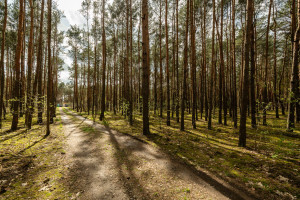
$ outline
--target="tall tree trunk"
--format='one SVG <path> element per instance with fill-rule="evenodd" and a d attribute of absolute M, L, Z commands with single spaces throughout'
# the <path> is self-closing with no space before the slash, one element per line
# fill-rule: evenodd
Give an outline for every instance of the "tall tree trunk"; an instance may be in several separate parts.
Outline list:
<path fill-rule="evenodd" d="M 179 0 L 176 0 L 176 82 L 177 86 L 176 93 L 176 119 L 179 124 L 179 118 L 180 100 L 180 91 L 179 74 L 179 25 L 178 21 L 179 17 L 178 15 L 179 9 Z"/>
<path fill-rule="evenodd" d="M 92 101 L 92 110 L 93 120 L 95 121 L 97 113 L 96 108 L 96 103 L 97 99 L 96 95 L 97 91 L 96 86 L 97 82 L 96 78 L 97 80 L 97 43 L 95 38 L 94 53 L 94 65 L 93 82 L 93 86 L 92 90 L 93 88 Z"/>
<path fill-rule="evenodd" d="M 266 118 L 267 113 L 268 97 L 268 83 L 267 85 L 268 79 L 268 73 L 269 53 L 269 39 L 270 21 L 272 5 L 273 0 L 270 0 L 269 9 L 268 19 L 267 24 L 266 41 L 265 50 L 265 77 L 264 81 L 263 98 L 263 125 L 267 125 Z"/>
<path fill-rule="evenodd" d="M 75 71 L 75 89 L 74 87 L 75 93 L 75 99 L 76 107 L 76 111 L 79 112 L 79 106 L 78 91 L 78 70 L 77 55 L 77 47 L 75 47 L 75 61 L 74 59 L 75 63 L 74 62 L 75 67 L 74 65 Z"/>
<path fill-rule="evenodd" d="M 101 122 L 104 118 L 105 106 L 105 88 L 106 64 L 106 41 L 105 24 L 105 0 L 102 0 L 102 14 L 103 12 L 102 21 L 102 58 L 102 67 L 103 65 L 102 74 L 102 92 L 101 105 L 101 109 L 100 120 Z"/>
<path fill-rule="evenodd" d="M 256 128 L 256 103 L 255 86 L 255 73 L 256 69 L 255 56 L 255 44 L 254 23 L 252 23 L 251 30 L 251 61 L 250 78 L 250 94 L 251 100 L 250 98 L 251 108 L 251 124 L 252 128 Z M 254 5 L 253 6 L 253 11 L 254 9 Z M 254 2 L 252 3 L 254 4 Z M 254 10 L 253 12 L 255 12 Z"/>
<path fill-rule="evenodd" d="M 285 105 L 282 95 L 282 82 L 284 82 L 285 71 L 286 65 L 287 56 L 288 46 L 288 39 L 286 36 L 285 42 L 284 55 L 282 63 L 282 71 L 279 82 L 278 87 L 279 88 L 278 95 L 280 106 L 281 104 L 282 115 L 285 115 Z M 284 97 L 284 94 L 283 95 Z"/>
<path fill-rule="evenodd" d="M 114 79 L 114 83 L 113 98 L 113 111 L 115 115 L 116 113 L 116 108 L 117 110 L 116 105 L 117 107 L 116 102 L 117 102 L 116 89 L 116 80 L 117 64 L 117 42 L 118 30 L 116 34 L 114 32 L 114 73 L 113 75 Z"/>
<path fill-rule="evenodd" d="M 143 62 L 143 71 L 142 84 L 143 90 L 142 88 L 143 100 L 143 134 L 146 135 L 150 134 L 149 125 L 149 96 L 150 90 L 149 86 L 150 80 L 149 81 L 150 73 L 150 65 L 149 61 L 150 59 L 149 40 L 148 19 L 148 0 L 142 0 L 142 36 L 143 46 L 142 44 L 143 52 L 142 56 Z"/>
<path fill-rule="evenodd" d="M 160 51 L 159 49 L 160 55 L 160 116 L 162 119 L 163 115 L 163 77 L 162 60 L 162 1 L 160 1 L 160 12 L 159 19 L 160 17 L 159 28 L 159 38 L 160 42 L 159 47 Z"/>
<path fill-rule="evenodd" d="M 5 108 L 4 101 L 4 83 L 5 79 L 4 66 L 4 59 L 5 49 L 6 33 L 5 35 L 7 22 L 8 9 L 7 0 L 5 0 L 4 5 L 5 3 L 4 17 L 3 21 L 2 34 L 1 53 L 0 66 L 0 130 L 2 127 L 2 118 L 3 108 Z M 7 88 L 7 85 L 6 86 Z"/>
<path fill-rule="evenodd" d="M 130 92 L 129 101 L 129 124 L 132 125 L 133 125 L 133 57 L 132 59 L 133 53 L 133 41 L 132 32 L 133 26 L 132 17 L 133 19 L 132 10 L 132 0 L 130 0 L 129 5 L 130 5 L 129 9 L 130 13 L 130 83 L 129 88 Z"/>
<path fill-rule="evenodd" d="M 188 44 L 189 18 L 189 11 L 190 5 L 189 7 L 190 1 L 191 0 L 187 0 L 186 20 L 185 38 L 184 41 L 184 58 L 183 75 L 183 80 L 182 93 L 181 110 L 181 126 L 180 130 L 183 131 L 185 130 L 184 118 L 185 106 L 187 97 L 187 85 L 186 81 L 187 77 L 188 57 Z"/>
<path fill-rule="evenodd" d="M 299 65 L 298 57 L 299 51 L 300 30 L 300 0 L 298 0 L 298 6 L 297 10 L 298 20 L 297 28 L 294 35 L 293 44 L 293 54 L 292 71 L 290 85 L 291 92 L 289 97 L 288 120 L 287 127 L 288 131 L 293 131 L 293 128 L 295 128 L 295 113 L 296 105 L 299 104 Z M 294 11 L 297 8 L 293 8 Z M 292 5 L 295 6 L 295 5 L 296 4 Z"/>
<path fill-rule="evenodd" d="M 223 103 L 223 99 L 224 91 L 223 91 L 225 87 L 224 86 L 224 69 L 225 65 L 224 61 L 223 46 L 223 0 L 221 0 L 221 24 L 220 29 L 219 39 L 220 57 L 220 62 L 219 79 L 219 120 L 219 124 L 222 124 L 222 117 Z"/>
<path fill-rule="evenodd" d="M 243 84 L 243 88 L 241 106 L 240 127 L 239 146 L 242 147 L 246 147 L 246 124 L 247 112 L 247 108 L 249 101 L 249 72 L 250 56 L 251 38 L 251 34 L 253 34 L 252 28 L 253 20 L 253 13 L 254 9 L 253 4 L 254 6 L 253 0 L 247 0 L 247 11 L 246 24 L 245 29 L 246 27 L 245 36 L 245 54 L 244 59 L 245 59 Z"/>
<path fill-rule="evenodd" d="M 275 110 L 276 118 L 279 118 L 279 104 L 277 92 L 277 57 L 276 53 L 277 37 L 277 20 L 276 22 L 277 14 L 277 8 L 275 14 L 275 1 L 273 4 L 273 12 L 274 30 L 274 34 L 273 51 L 273 55 L 274 59 L 273 66 L 273 79 L 274 77 L 273 84 L 274 90 L 273 94 L 274 96 Z"/>
<path fill-rule="evenodd" d="M 88 65 L 87 86 L 87 105 L 88 115 L 90 114 L 91 104 L 91 82 L 90 84 L 91 80 L 90 63 L 90 39 L 89 22 L 89 15 L 90 5 L 88 1 L 87 4 L 86 12 L 87 28 L 87 36 L 88 42 L 87 47 Z"/>
<path fill-rule="evenodd" d="M 25 18 L 26 12 L 26 2 L 24 2 L 24 15 L 23 32 L 22 46 L 21 57 L 21 77 L 20 85 L 19 90 L 20 88 L 20 93 L 19 110 L 20 108 L 19 114 L 20 112 L 19 117 L 23 117 L 24 113 L 24 109 L 25 95 L 25 90 L 26 86 L 25 81 L 25 63 L 26 45 L 26 16 Z M 25 120 L 25 125 L 26 123 L 26 118 Z"/>
<path fill-rule="evenodd" d="M 31 20 L 30 25 L 30 34 L 28 51 L 28 55 L 27 82 L 27 99 L 26 103 L 27 103 L 26 109 L 27 127 L 29 129 L 31 129 L 32 117 L 32 112 L 31 114 L 32 109 L 30 108 L 32 104 L 31 101 L 32 101 L 31 84 L 32 83 L 31 78 L 32 73 L 33 55 L 33 43 L 34 37 L 33 33 L 34 29 L 34 8 L 33 1 L 31 0 L 29 0 L 30 8 L 30 16 Z"/>
<path fill-rule="evenodd" d="M 52 87 L 52 68 L 51 49 L 51 39 L 52 21 L 52 0 L 48 0 L 48 19 L 47 26 L 48 24 L 47 32 L 48 36 L 47 40 L 48 56 L 48 75 L 47 94 L 47 121 L 46 126 L 47 124 L 46 131 L 46 135 L 50 135 L 50 125 L 51 111 L 51 107 L 55 105 L 51 105 Z"/>
<path fill-rule="evenodd" d="M 173 6 L 172 23 L 172 77 L 171 84 L 172 88 L 171 92 L 172 98 L 172 107 L 171 105 L 172 112 L 171 117 L 172 115 L 172 119 L 174 119 L 174 115 L 176 107 L 176 100 L 175 102 L 176 94 L 176 85 L 175 87 L 176 79 L 176 69 L 175 71 L 176 65 L 176 46 L 175 48 L 176 42 L 175 27 L 176 26 L 175 17 L 176 10 L 175 12 L 176 6 Z"/>
<path fill-rule="evenodd" d="M 170 126 L 170 87 L 169 78 L 170 80 L 169 73 L 169 58 L 168 35 L 168 0 L 165 0 L 165 22 L 166 40 L 166 67 L 167 85 L 167 126 Z"/>
<path fill-rule="evenodd" d="M 41 9 L 40 19 L 39 36 L 38 48 L 37 63 L 37 78 L 38 96 L 38 122 L 40 125 L 43 121 L 43 97 L 42 86 L 43 86 L 42 82 L 43 76 L 42 77 L 43 71 L 43 37 L 44 19 L 44 1 L 46 0 L 42 0 Z M 35 89 L 35 86 L 34 87 Z"/>
<path fill-rule="evenodd" d="M 192 96 L 192 125 L 195 130 L 196 128 L 196 121 L 197 99 L 196 73 L 196 55 L 195 36 L 195 31 L 194 14 L 194 0 L 191 0 L 190 3 L 190 22 L 191 26 L 190 30 L 191 36 L 191 78 Z"/>
<path fill-rule="evenodd" d="M 207 65 L 206 58 L 207 60 L 206 53 L 206 4 L 206 0 L 204 0 L 203 3 L 204 4 L 203 13 L 203 47 L 202 52 L 203 50 L 203 81 L 204 95 L 204 99 L 205 117 L 205 121 L 208 121 L 208 101 L 207 78 Z"/>
<path fill-rule="evenodd" d="M 138 58 L 138 108 L 142 115 L 142 106 L 141 89 L 141 70 L 142 66 L 141 65 L 140 45 L 140 41 L 141 23 L 141 10 L 140 8 L 139 17 L 138 34 L 138 50 L 137 54 Z M 156 114 L 157 102 L 158 101 L 155 101 L 154 110 L 154 114 Z M 155 81 L 154 87 L 155 91 L 155 95 L 157 95 L 156 92 L 156 74 L 154 83 Z M 154 61 L 154 65 L 156 65 L 156 60 Z M 155 54 L 154 56 L 155 58 L 153 59 L 156 59 Z M 157 70 L 156 67 L 155 70 Z M 157 71 L 154 72 L 157 73 Z M 154 99 L 157 100 L 157 99 L 158 98 Z M 156 43 L 156 40 L 155 41 Z"/>
<path fill-rule="evenodd" d="M 237 96 L 236 79 L 236 63 L 235 42 L 236 38 L 235 37 L 235 0 L 232 0 L 232 75 L 233 80 L 232 83 L 232 99 L 233 103 L 232 104 L 233 106 L 232 111 L 233 109 L 233 114 L 234 128 L 237 128 Z"/>
<path fill-rule="evenodd" d="M 157 106 L 157 47 L 156 49 L 157 44 L 156 42 L 157 40 L 155 39 L 154 53 L 153 57 L 154 55 L 154 113 L 156 116 Z"/>
<path fill-rule="evenodd" d="M 208 122 L 208 129 L 212 129 L 212 119 L 213 101 L 213 89 L 214 83 L 215 65 L 215 49 L 214 45 L 215 41 L 215 22 L 216 22 L 215 15 L 215 0 L 213 0 L 213 20 L 212 27 L 213 25 L 212 36 L 212 61 L 211 68 L 210 87 L 209 104 Z"/>
<path fill-rule="evenodd" d="M 19 111 L 20 93 L 20 61 L 22 49 L 23 39 L 23 26 L 25 14 L 24 11 L 24 0 L 20 0 L 19 3 L 19 14 L 18 31 L 18 35 L 16 51 L 15 56 L 15 73 L 14 88 L 13 97 L 14 99 L 13 104 L 13 108 L 12 112 L 13 114 L 13 118 L 11 128 L 12 132 L 13 131 L 17 130 L 18 126 Z"/>

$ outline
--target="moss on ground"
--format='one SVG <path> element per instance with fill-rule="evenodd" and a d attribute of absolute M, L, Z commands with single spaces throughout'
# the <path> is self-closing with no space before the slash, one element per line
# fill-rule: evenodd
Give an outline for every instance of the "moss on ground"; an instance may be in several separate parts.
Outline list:
<path fill-rule="evenodd" d="M 28 130 L 24 127 L 20 127 L 20 129 L 14 132 L 9 131 L 12 116 L 8 115 L 6 120 L 4 120 L 4 126 L 0 133 L 0 161 L 1 165 L 0 170 L 0 177 L 1 195 L 0 199 L 69 199 L 73 196 L 63 182 L 67 173 L 64 163 L 65 150 L 64 149 L 64 143 L 65 137 L 63 133 L 63 125 L 58 111 L 57 113 L 57 117 L 54 124 L 51 127 L 51 135 L 45 138 L 45 125 L 40 125 L 36 124 L 37 119 L 34 115 L 32 129 Z M 20 118 L 19 124 L 24 124 L 24 119 Z"/>
<path fill-rule="evenodd" d="M 300 130 L 298 126 L 293 133 L 286 132 L 286 117 L 282 116 L 278 119 L 275 118 L 275 114 L 270 112 L 267 117 L 268 126 L 262 126 L 258 120 L 258 128 L 254 129 L 251 127 L 249 118 L 247 122 L 247 148 L 241 148 L 237 146 L 238 142 L 238 130 L 233 128 L 233 123 L 229 118 L 227 126 L 217 124 L 217 119 L 213 119 L 213 130 L 207 130 L 207 123 L 201 118 L 197 123 L 197 129 L 192 129 L 191 116 L 187 113 L 185 123 L 186 127 L 186 131 L 182 132 L 177 122 L 172 118 L 170 127 L 166 126 L 166 115 L 161 118 L 151 113 L 150 118 L 150 126 L 151 136 L 147 137 L 142 135 L 142 116 L 138 113 L 134 113 L 134 125 L 130 126 L 127 119 L 123 116 L 119 114 L 115 115 L 110 112 L 105 112 L 105 121 L 101 123 L 121 132 L 143 140 L 162 149 L 172 155 L 199 169 L 205 168 L 210 172 L 255 194 L 261 197 L 266 197 L 270 199 L 292 199 L 300 198 L 300 190 L 298 186 L 300 185 Z M 92 116 L 87 116 L 87 112 L 79 114 L 92 120 Z M 99 122 L 98 117 L 95 121 Z"/>

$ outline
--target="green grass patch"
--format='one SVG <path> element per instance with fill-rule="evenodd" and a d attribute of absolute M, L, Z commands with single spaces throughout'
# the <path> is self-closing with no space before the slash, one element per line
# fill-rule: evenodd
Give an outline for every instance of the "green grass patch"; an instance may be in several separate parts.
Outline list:
<path fill-rule="evenodd" d="M 84 125 L 80 127 L 81 130 L 87 133 L 95 133 L 96 132 L 94 128 L 92 126 Z"/>
<path fill-rule="evenodd" d="M 57 112 L 57 117 L 54 124 L 50 126 L 51 128 L 51 136 L 45 137 L 46 130 L 45 125 L 36 125 L 37 117 L 34 115 L 32 129 L 28 130 L 23 126 L 24 118 L 19 119 L 20 129 L 14 132 L 9 132 L 9 126 L 11 122 L 11 117 L 9 114 L 6 120 L 4 120 L 4 129 L 0 134 L 0 162 L 1 178 L 0 183 L 1 187 L 1 199 L 70 199 L 72 195 L 64 183 L 64 179 L 67 173 L 65 166 L 65 157 L 64 143 L 65 137 L 63 132 L 63 128 L 59 112 Z"/>

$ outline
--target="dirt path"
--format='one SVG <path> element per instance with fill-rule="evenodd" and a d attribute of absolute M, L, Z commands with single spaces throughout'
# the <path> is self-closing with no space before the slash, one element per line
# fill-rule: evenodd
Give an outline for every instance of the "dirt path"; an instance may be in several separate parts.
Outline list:
<path fill-rule="evenodd" d="M 114 199 L 118 200 L 129 199 L 213 199 L 223 200 L 224 199 L 249 199 L 248 197 L 234 192 L 230 189 L 219 184 L 208 184 L 207 177 L 203 177 L 187 167 L 171 159 L 165 154 L 154 147 L 112 130 L 82 117 L 73 115 L 72 118 L 61 111 L 68 146 L 67 151 L 67 159 L 71 161 L 68 167 L 69 171 L 69 183 L 72 190 L 77 193 L 78 199 L 90 200 L 88 199 L 107 200 Z M 93 127 L 93 129 L 86 127 L 88 126 Z"/>

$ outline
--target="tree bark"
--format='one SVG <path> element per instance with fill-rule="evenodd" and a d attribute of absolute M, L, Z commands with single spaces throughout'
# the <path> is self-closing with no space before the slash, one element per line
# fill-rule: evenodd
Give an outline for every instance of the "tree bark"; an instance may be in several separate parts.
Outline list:
<path fill-rule="evenodd" d="M 150 58 L 149 51 L 150 53 L 149 46 L 149 40 L 148 19 L 148 0 L 142 0 L 142 39 L 143 43 L 142 47 L 143 51 L 142 57 L 143 61 L 143 71 L 142 84 L 143 90 L 142 88 L 143 100 L 143 133 L 144 135 L 148 135 L 150 134 L 149 125 L 149 96 L 150 90 L 149 86 L 150 80 L 149 81 L 150 71 Z"/>
<path fill-rule="evenodd" d="M 236 51 L 235 39 L 236 41 L 235 34 L 235 0 L 232 0 L 232 79 L 233 77 L 232 84 L 232 103 L 233 109 L 232 107 L 233 114 L 234 128 L 237 128 L 237 96 L 236 79 L 236 56 L 235 49 Z"/>
<path fill-rule="evenodd" d="M 31 84 L 32 67 L 33 61 L 33 48 L 34 32 L 33 34 L 34 28 L 34 12 L 33 1 L 31 0 L 29 0 L 30 6 L 30 16 L 31 20 L 30 25 L 30 34 L 28 51 L 28 55 L 27 82 L 27 104 L 26 108 L 27 128 L 30 129 L 31 129 L 32 119 L 32 112 L 31 114 L 32 109 L 30 108 L 32 104 L 31 101 L 32 101 Z"/>
<path fill-rule="evenodd" d="M 296 105 L 299 104 L 299 65 L 299 60 L 298 56 L 299 52 L 300 29 L 300 0 L 298 0 L 298 9 L 297 7 L 298 22 L 293 41 L 293 52 L 292 71 L 290 85 L 291 92 L 289 97 L 288 120 L 287 127 L 288 131 L 293 131 L 293 128 L 295 128 L 295 113 Z M 296 7 L 292 9 L 296 10 Z"/>
<path fill-rule="evenodd" d="M 212 129 L 212 119 L 213 101 L 213 87 L 214 83 L 215 65 L 215 49 L 214 45 L 215 41 L 215 20 L 216 22 L 215 15 L 215 0 L 213 0 L 213 20 L 212 27 L 213 25 L 212 36 L 212 60 L 211 69 L 210 86 L 209 104 L 208 122 L 208 129 Z"/>
<path fill-rule="evenodd" d="M 195 130 L 196 128 L 196 116 L 197 104 L 197 100 L 196 75 L 196 56 L 195 37 L 195 32 L 194 13 L 194 0 L 190 0 L 190 22 L 191 26 L 190 30 L 191 36 L 191 78 L 192 96 L 192 125 Z"/>
<path fill-rule="evenodd" d="M 165 0 L 165 22 L 166 40 L 166 67 L 167 85 L 167 126 L 170 126 L 170 87 L 169 78 L 170 80 L 169 73 L 169 55 L 168 32 L 168 0 Z"/>
<path fill-rule="evenodd" d="M 154 115 L 156 115 L 157 107 L 157 50 L 156 45 L 157 47 L 156 38 L 155 40 L 154 53 L 153 57 L 154 55 Z"/>
<path fill-rule="evenodd" d="M 102 93 L 101 104 L 101 108 L 100 121 L 104 120 L 105 104 L 105 89 L 106 67 L 106 41 L 105 24 L 105 0 L 102 0 L 102 11 L 103 15 L 102 20 L 102 57 L 103 55 L 102 64 L 103 68 L 102 75 Z"/>
<path fill-rule="evenodd" d="M 179 118 L 180 100 L 180 91 L 179 74 L 179 25 L 178 21 L 179 17 L 178 15 L 179 5 L 179 0 L 176 0 L 176 82 L 177 86 L 176 93 L 176 119 L 178 124 L 179 122 Z"/>
<path fill-rule="evenodd" d="M 51 39 L 52 21 L 52 0 L 48 0 L 48 19 L 47 26 L 48 24 L 47 32 L 48 36 L 47 40 L 48 56 L 48 75 L 47 94 L 47 117 L 46 130 L 46 134 L 47 136 L 50 135 L 50 127 L 51 109 L 53 105 L 51 105 L 52 86 L 52 68 L 51 49 Z"/>
<path fill-rule="evenodd" d="M 274 30 L 274 34 L 273 51 L 273 55 L 274 59 L 273 66 L 273 84 L 274 90 L 273 94 L 274 96 L 275 110 L 276 118 L 279 118 L 279 104 L 277 92 L 277 54 L 276 50 L 277 40 L 277 20 L 276 22 L 277 14 L 277 9 L 275 14 L 275 1 L 273 4 L 273 12 Z"/>
<path fill-rule="evenodd" d="M 160 55 L 160 116 L 162 119 L 163 115 L 163 77 L 162 60 L 162 1 L 160 1 L 160 12 L 159 19 L 160 17 L 159 28 L 159 36 L 160 34 L 159 38 L 160 42 L 159 47 L 160 51 L 159 49 Z"/>
<path fill-rule="evenodd" d="M 44 1 L 46 0 L 42 0 L 41 9 L 40 22 L 39 39 L 38 46 L 37 65 L 37 82 L 36 82 L 38 89 L 38 122 L 40 125 L 43 121 L 43 100 L 42 83 L 43 75 L 42 77 L 43 71 L 43 37 L 44 19 Z M 35 86 L 34 87 L 35 89 Z"/>
<path fill-rule="evenodd" d="M 263 98 L 263 125 L 267 125 L 266 118 L 267 113 L 268 97 L 268 90 L 267 86 L 268 76 L 269 54 L 269 38 L 270 22 L 271 12 L 273 0 L 270 0 L 269 9 L 268 19 L 267 26 L 266 38 L 265 53 L 265 77 L 264 81 Z"/>
<path fill-rule="evenodd" d="M 12 110 L 13 118 L 11 128 L 12 132 L 13 131 L 17 130 L 18 126 L 19 111 L 20 97 L 20 61 L 22 49 L 23 41 L 23 26 L 25 14 L 24 13 L 24 0 L 20 0 L 19 3 L 19 9 L 20 7 L 19 14 L 18 31 L 17 48 L 16 46 L 15 61 L 15 74 L 14 87 L 13 98 L 14 98 Z"/>
<path fill-rule="evenodd" d="M 8 9 L 7 0 L 5 0 L 4 4 L 5 6 L 3 23 L 2 32 L 2 36 L 1 51 L 0 68 L 0 129 L 2 128 L 2 124 L 3 108 L 5 108 L 4 103 L 4 84 L 5 80 L 4 65 L 5 44 L 6 38 L 6 31 L 7 19 Z M 7 85 L 6 86 L 7 88 Z"/>
<path fill-rule="evenodd" d="M 251 124 L 252 128 L 256 128 L 256 103 L 255 86 L 255 73 L 256 69 L 255 58 L 255 40 L 254 27 L 254 23 L 252 23 L 251 30 L 251 48 L 251 61 L 250 78 L 250 94 L 251 100 L 250 98 L 251 108 Z M 254 6 L 253 4 L 253 8 L 254 10 Z"/>
<path fill-rule="evenodd" d="M 219 79 L 219 120 L 219 124 L 222 124 L 222 116 L 223 104 L 224 86 L 224 69 L 225 65 L 224 61 L 223 46 L 223 0 L 221 0 L 221 22 L 220 29 L 219 39 L 220 57 L 220 62 Z"/>
<path fill-rule="evenodd" d="M 245 34 L 245 53 L 244 60 L 245 58 L 244 73 L 243 88 L 241 106 L 240 127 L 239 146 L 242 147 L 246 147 L 246 124 L 247 112 L 247 108 L 249 101 L 249 74 L 250 56 L 251 36 L 252 32 L 251 30 L 253 22 L 253 9 L 254 11 L 253 4 L 253 0 L 247 0 L 247 11 L 246 24 L 245 29 L 246 27 Z"/>
<path fill-rule="evenodd" d="M 187 97 L 187 85 L 186 81 L 187 77 L 188 57 L 188 42 L 189 20 L 189 16 L 190 0 L 187 0 L 186 20 L 185 38 L 184 41 L 184 58 L 183 75 L 183 80 L 182 93 L 181 110 L 181 126 L 180 130 L 183 131 L 185 130 L 184 118 L 185 106 Z"/>

